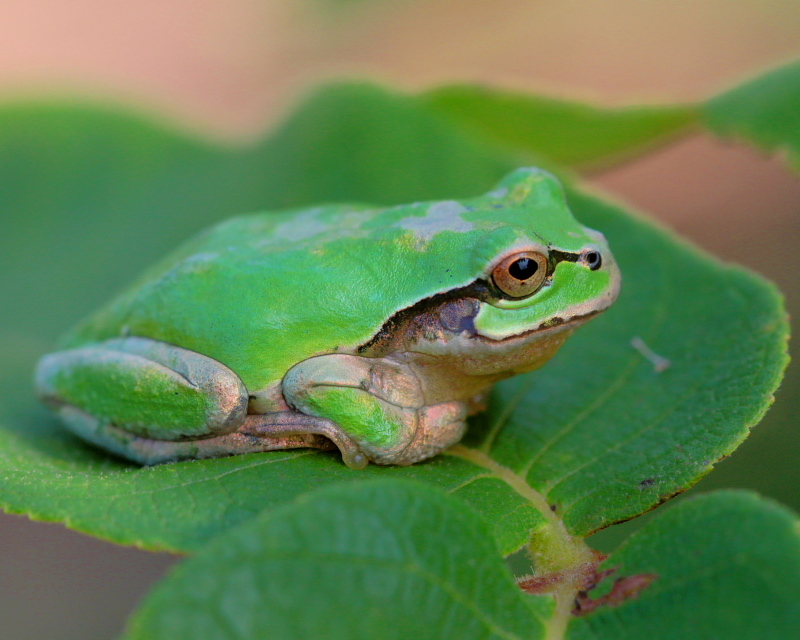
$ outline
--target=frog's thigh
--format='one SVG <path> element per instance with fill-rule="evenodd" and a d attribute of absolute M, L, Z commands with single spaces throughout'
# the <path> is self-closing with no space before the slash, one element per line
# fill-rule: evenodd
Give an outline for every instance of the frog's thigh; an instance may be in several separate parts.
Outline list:
<path fill-rule="evenodd" d="M 294 366 L 283 379 L 283 391 L 287 402 L 299 412 L 332 420 L 373 461 L 386 464 L 409 464 L 434 455 L 460 439 L 465 427 L 466 410 L 462 403 L 452 402 L 426 407 L 421 385 L 411 370 L 405 365 L 386 359 L 361 357 L 343 354 L 332 354 L 311 358 Z"/>
<path fill-rule="evenodd" d="M 247 408 L 247 391 L 237 375 L 219 362 L 195 352 L 146 338 L 131 337 L 110 340 L 90 346 L 53 353 L 41 359 L 37 370 L 36 383 L 39 394 L 45 401 L 57 408 L 69 426 L 86 439 L 103 439 L 101 431 L 107 428 L 158 441 L 214 436 L 235 431 L 244 421 Z M 95 438 L 87 430 L 88 424 L 94 424 Z"/>

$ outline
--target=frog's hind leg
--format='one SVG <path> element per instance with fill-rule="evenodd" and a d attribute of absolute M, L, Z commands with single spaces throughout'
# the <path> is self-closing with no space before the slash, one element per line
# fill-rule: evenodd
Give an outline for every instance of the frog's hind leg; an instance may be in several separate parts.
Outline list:
<path fill-rule="evenodd" d="M 280 419 L 281 414 L 249 415 L 241 431 L 195 440 L 172 441 L 160 440 L 144 437 L 105 423 L 71 405 L 62 405 L 56 409 L 58 415 L 71 431 L 85 440 L 106 450 L 143 465 L 152 465 L 177 461 L 223 457 L 232 455 L 299 448 L 312 448 L 326 450 L 336 449 L 337 445 L 327 437 L 299 429 L 296 421 Z M 367 462 L 357 449 L 352 452 L 353 446 L 344 448 L 338 443 L 343 452 L 347 449 L 351 454 L 344 459 L 352 468 L 363 468 Z M 308 418 L 299 414 L 290 415 Z"/>
<path fill-rule="evenodd" d="M 70 430 L 88 442 L 138 463 L 149 465 L 164 462 L 304 447 L 323 449 L 339 447 L 347 464 L 354 468 L 363 468 L 368 461 L 353 443 L 329 420 L 288 411 L 247 416 L 248 392 L 238 376 L 220 362 L 196 352 L 147 338 L 129 337 L 110 340 L 44 356 L 37 369 L 36 384 L 39 395 L 58 415 Z"/>
<path fill-rule="evenodd" d="M 94 418 L 70 406 L 63 406 L 60 411 L 60 417 L 71 426 L 72 431 L 104 448 L 140 463 L 149 465 L 180 460 L 211 458 L 231 455 L 299 448 L 311 448 L 323 450 L 339 450 L 346 465 L 352 469 L 360 470 L 368 466 L 369 460 L 356 443 L 335 423 L 327 419 L 291 411 L 287 411 L 248 415 L 237 431 L 213 437 L 180 441 L 157 440 L 136 435 L 110 425 L 99 425 Z"/>
<path fill-rule="evenodd" d="M 248 438 L 277 442 L 287 442 L 284 446 L 274 446 L 271 450 L 298 447 L 312 447 L 322 449 L 331 449 L 338 448 L 346 465 L 352 469 L 360 470 L 368 465 L 369 459 L 361 450 L 358 444 L 334 422 L 328 419 L 291 411 L 286 411 L 257 415 L 248 415 L 243 426 L 236 435 Z M 304 442 L 309 444 L 291 444 Z"/>
<path fill-rule="evenodd" d="M 64 421 L 67 427 L 88 441 L 140 463 L 150 463 L 169 459 L 164 452 L 170 449 L 186 450 L 186 440 L 221 436 L 236 431 L 246 418 L 248 397 L 246 389 L 237 375 L 218 361 L 198 353 L 156 340 L 137 337 L 113 339 L 47 355 L 39 363 L 36 374 L 36 384 L 39 395 Z M 162 442 L 143 449 L 138 445 L 141 441 Z"/>
<path fill-rule="evenodd" d="M 247 391 L 237 375 L 218 361 L 193 351 L 147 338 L 129 337 L 109 340 L 47 355 L 40 360 L 36 373 L 36 388 L 43 401 L 53 407 L 72 406 L 94 417 L 102 424 L 112 424 L 133 434 L 158 440 L 175 440 L 224 434 L 236 430 L 244 421 L 247 411 Z"/>

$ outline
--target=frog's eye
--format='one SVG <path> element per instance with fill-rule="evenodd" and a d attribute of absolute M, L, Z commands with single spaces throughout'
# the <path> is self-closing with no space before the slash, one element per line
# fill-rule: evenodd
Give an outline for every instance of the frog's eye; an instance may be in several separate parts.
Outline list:
<path fill-rule="evenodd" d="M 531 251 L 527 251 L 511 255 L 506 258 L 495 267 L 492 273 L 494 284 L 505 294 L 513 298 L 521 298 L 530 295 L 539 289 L 546 278 L 547 270 L 547 257 L 540 253 Z"/>

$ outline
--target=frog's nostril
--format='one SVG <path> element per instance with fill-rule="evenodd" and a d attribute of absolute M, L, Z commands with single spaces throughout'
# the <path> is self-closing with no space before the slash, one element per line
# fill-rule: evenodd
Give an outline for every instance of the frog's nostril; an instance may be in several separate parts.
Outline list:
<path fill-rule="evenodd" d="M 584 261 L 591 270 L 595 270 L 599 269 L 602 264 L 602 257 L 600 253 L 596 251 L 590 251 L 583 255 Z"/>

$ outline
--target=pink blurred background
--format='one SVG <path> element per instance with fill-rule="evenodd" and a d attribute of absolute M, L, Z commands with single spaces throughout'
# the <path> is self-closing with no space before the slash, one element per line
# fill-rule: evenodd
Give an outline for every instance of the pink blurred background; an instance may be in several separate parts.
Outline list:
<path fill-rule="evenodd" d="M 0 0 L 0 89 L 6 97 L 47 93 L 91 95 L 142 105 L 157 111 L 182 128 L 201 132 L 227 144 L 242 144 L 264 133 L 284 113 L 298 93 L 320 79 L 335 76 L 367 76 L 413 90 L 447 80 L 477 81 L 612 104 L 699 101 L 763 67 L 800 56 L 800 0 L 427 0 L 307 0 L 300 2 L 273 0 Z M 774 158 L 748 148 L 724 144 L 700 134 L 623 167 L 591 177 L 595 184 L 658 218 L 723 259 L 746 264 L 772 278 L 786 291 L 790 308 L 800 315 L 800 267 L 796 246 L 800 238 L 800 180 Z M 170 556 L 120 548 L 50 525 L 0 515 L 0 634 L 10 640 L 112 638 L 141 594 L 175 561 Z M 798 508 L 800 381 L 792 373 L 774 411 L 741 449 L 698 486 L 703 490 L 720 486 L 752 487 Z"/>

